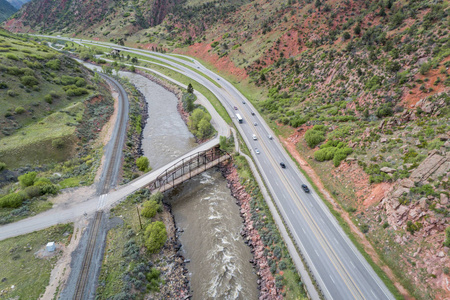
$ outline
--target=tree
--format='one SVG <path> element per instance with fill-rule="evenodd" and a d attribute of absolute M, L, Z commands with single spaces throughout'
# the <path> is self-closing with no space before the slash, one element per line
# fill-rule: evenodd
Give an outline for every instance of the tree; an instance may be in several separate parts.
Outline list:
<path fill-rule="evenodd" d="M 37 172 L 29 172 L 25 174 L 18 177 L 19 181 L 21 186 L 24 187 L 32 186 L 34 184 L 37 174 Z"/>
<path fill-rule="evenodd" d="M 149 161 L 147 157 L 143 156 L 141 156 L 136 160 L 136 164 L 139 170 L 142 171 L 147 172 L 149 168 Z"/>
<path fill-rule="evenodd" d="M 134 74 L 135 70 L 136 70 L 134 65 L 131 65 L 129 68 L 130 72 L 133 72 Z"/>
<path fill-rule="evenodd" d="M 150 224 L 149 224 L 145 230 L 145 245 L 149 251 L 151 253 L 155 253 L 163 246 L 167 239 L 167 234 L 165 226 L 163 222 L 158 221 Z"/>
<path fill-rule="evenodd" d="M 160 206 L 156 201 L 152 200 L 148 200 L 150 201 L 146 201 L 143 205 L 143 208 L 141 212 L 141 215 L 147 218 L 153 218 L 160 209 Z"/>
<path fill-rule="evenodd" d="M 197 136 L 201 139 L 208 137 L 212 130 L 212 127 L 209 120 L 208 119 L 204 117 L 205 118 L 202 118 L 198 125 L 197 134 Z"/>
<path fill-rule="evenodd" d="M 187 92 L 192 94 L 193 92 L 194 94 L 194 90 L 193 87 L 191 83 L 189 83 L 187 88 Z"/>

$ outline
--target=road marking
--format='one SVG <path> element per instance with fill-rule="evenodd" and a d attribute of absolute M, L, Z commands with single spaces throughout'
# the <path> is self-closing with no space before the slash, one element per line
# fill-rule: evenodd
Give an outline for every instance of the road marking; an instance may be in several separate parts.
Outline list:
<path fill-rule="evenodd" d="M 306 234 L 306 232 L 303 227 L 301 227 L 303 232 Z"/>
<path fill-rule="evenodd" d="M 101 210 L 105 206 L 106 198 L 108 194 L 102 194 L 101 196 L 100 194 L 99 200 L 97 204 L 97 210 Z"/>
<path fill-rule="evenodd" d="M 293 209 L 291 207 L 291 211 L 295 216 L 295 213 Z"/>
<path fill-rule="evenodd" d="M 333 281 L 334 284 L 335 282 L 332 276 L 330 275 L 329 274 L 330 279 Z"/>
<path fill-rule="evenodd" d="M 315 251 L 317 256 L 320 257 L 319 252 L 318 254 L 317 250 L 313 250 Z"/>
<path fill-rule="evenodd" d="M 374 290 L 370 289 L 371 293 L 376 297 L 378 296 L 372 291 Z"/>
<path fill-rule="evenodd" d="M 356 268 L 352 261 L 350 261 L 351 265 L 356 269 Z"/>

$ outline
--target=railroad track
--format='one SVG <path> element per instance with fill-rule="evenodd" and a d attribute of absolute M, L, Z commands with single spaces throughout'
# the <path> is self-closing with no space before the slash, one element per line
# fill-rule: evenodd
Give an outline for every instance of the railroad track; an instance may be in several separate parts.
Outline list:
<path fill-rule="evenodd" d="M 122 128 L 126 126 L 125 118 L 126 116 L 124 108 L 125 104 L 124 100 L 127 96 L 122 89 L 115 81 L 108 77 L 102 74 L 100 74 L 103 78 L 113 85 L 119 94 L 119 115 L 117 121 L 119 125 L 117 133 L 114 138 L 111 157 L 108 162 L 106 162 L 107 165 L 103 181 L 100 185 L 98 192 L 99 196 L 100 195 L 107 193 L 111 187 L 114 179 L 113 175 L 116 164 L 121 161 L 117 159 L 122 155 L 122 148 L 121 141 L 124 141 L 119 137 L 121 131 L 122 133 Z"/>
<path fill-rule="evenodd" d="M 101 180 L 97 192 L 100 195 L 107 193 L 113 184 L 115 170 L 114 170 L 121 161 L 120 158 L 122 151 L 123 138 L 120 137 L 126 124 L 126 118 L 128 110 L 123 109 L 127 101 L 125 101 L 127 96 L 116 82 L 110 78 L 102 74 L 99 74 L 116 89 L 119 94 L 119 112 L 117 129 L 113 135 L 113 144 L 111 150 L 111 157 L 105 162 L 106 166 Z M 79 274 L 76 285 L 73 299 L 76 300 L 86 299 L 85 294 L 85 290 L 89 277 L 90 266 L 95 248 L 96 240 L 100 226 L 103 212 L 100 210 L 96 212 L 89 235 L 87 245 L 83 259 L 80 273 Z"/>
<path fill-rule="evenodd" d="M 89 234 L 87 246 L 85 254 L 82 262 L 82 266 L 81 271 L 78 278 L 74 295 L 73 300 L 81 300 L 87 298 L 82 296 L 86 295 L 84 292 L 87 282 L 88 282 L 88 278 L 90 267 L 91 262 L 95 248 L 97 234 L 99 229 L 102 217 L 103 211 L 97 211 L 95 215 L 94 221 L 93 225 Z"/>

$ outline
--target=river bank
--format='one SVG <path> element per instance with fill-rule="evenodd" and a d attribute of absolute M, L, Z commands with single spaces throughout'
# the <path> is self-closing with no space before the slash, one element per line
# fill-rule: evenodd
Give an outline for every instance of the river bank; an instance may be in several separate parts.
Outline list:
<path fill-rule="evenodd" d="M 251 208 L 250 204 L 251 196 L 245 191 L 245 186 L 241 184 L 237 168 L 231 162 L 220 168 L 223 176 L 227 181 L 232 196 L 236 199 L 236 203 L 240 208 L 240 213 L 245 227 L 241 231 L 241 235 L 244 239 L 245 243 L 250 247 L 254 258 L 249 262 L 253 264 L 258 278 L 257 284 L 260 291 L 259 299 L 281 299 L 283 298 L 280 292 L 276 287 L 275 282 L 275 278 L 271 272 L 267 257 L 264 253 L 265 247 L 262 241 L 259 232 L 254 227 L 254 222 L 252 219 Z"/>

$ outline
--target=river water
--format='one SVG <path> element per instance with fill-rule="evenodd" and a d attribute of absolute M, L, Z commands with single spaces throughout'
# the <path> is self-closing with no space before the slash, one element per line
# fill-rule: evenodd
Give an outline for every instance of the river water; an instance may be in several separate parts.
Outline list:
<path fill-rule="evenodd" d="M 239 233 L 242 227 L 242 219 L 239 214 L 239 210 L 225 180 L 219 171 L 210 170 L 183 184 L 167 194 L 166 200 L 171 204 L 177 226 L 185 230 L 180 236 L 183 255 L 192 261 L 187 265 L 190 275 L 191 286 L 194 300 L 213 299 L 258 299 L 257 279 L 252 266 L 248 261 L 252 258 L 249 247 L 245 245 Z M 142 147 L 145 156 L 149 158 L 150 164 L 153 168 L 157 168 L 196 147 L 195 140 L 177 111 L 177 99 L 175 95 L 141 75 L 121 71 L 120 75 L 129 79 L 146 98 L 148 105 L 148 118 L 143 133 Z"/>
<path fill-rule="evenodd" d="M 258 299 L 257 278 L 253 268 L 249 261 L 252 257 L 249 246 L 245 245 L 240 234 L 242 226 L 242 219 L 239 214 L 239 209 L 230 193 L 226 180 L 217 170 L 209 170 L 186 182 L 167 193 L 165 198 L 172 205 L 172 209 L 178 228 L 185 230 L 180 235 L 180 239 L 184 256 L 192 261 L 186 265 L 191 275 L 191 287 L 193 291 L 193 299 Z"/>

